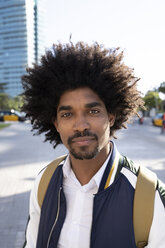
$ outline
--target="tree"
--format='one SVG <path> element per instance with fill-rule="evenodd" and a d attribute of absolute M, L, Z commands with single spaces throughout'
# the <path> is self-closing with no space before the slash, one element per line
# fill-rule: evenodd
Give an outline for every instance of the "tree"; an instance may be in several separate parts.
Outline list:
<path fill-rule="evenodd" d="M 165 82 L 162 82 L 160 85 L 159 89 L 158 87 L 159 92 L 161 92 L 165 94 Z"/>
<path fill-rule="evenodd" d="M 149 110 L 153 108 L 156 108 L 156 110 L 160 110 L 161 108 L 161 103 L 162 101 L 160 97 L 159 98 L 159 93 L 156 91 L 148 91 L 144 97 L 143 99 L 145 103 L 145 105 L 147 108 Z"/>
<path fill-rule="evenodd" d="M 4 83 L 0 83 L 0 93 L 4 93 L 7 87 L 5 86 L 8 84 Z"/>
<path fill-rule="evenodd" d="M 9 97 L 6 93 L 0 93 L 0 109 L 14 109 L 20 111 L 23 104 L 23 100 L 22 96 L 17 96 L 14 98 Z"/>
<path fill-rule="evenodd" d="M 9 96 L 5 93 L 0 93 L 0 109 L 9 109 Z"/>
<path fill-rule="evenodd" d="M 11 99 L 10 106 L 10 108 L 12 108 L 16 110 L 20 111 L 22 106 L 23 106 L 23 96 L 19 96 L 21 95 L 17 96 Z"/>
<path fill-rule="evenodd" d="M 8 96 L 5 92 L 6 88 L 6 83 L 0 83 L 0 109 L 4 109 L 4 108 L 8 107 Z"/>

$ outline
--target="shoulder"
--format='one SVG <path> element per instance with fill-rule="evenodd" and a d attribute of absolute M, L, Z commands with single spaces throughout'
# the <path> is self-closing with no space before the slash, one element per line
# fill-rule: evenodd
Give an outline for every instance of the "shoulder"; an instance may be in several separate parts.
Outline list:
<path fill-rule="evenodd" d="M 158 181 L 158 185 L 155 196 L 154 211 L 153 219 L 150 231 L 149 238 L 149 243 L 147 247 L 148 248 L 152 247 L 155 248 L 159 247 L 160 248 L 164 248 L 165 240 L 165 231 L 164 233 L 165 227 L 165 186 L 159 179 Z"/>
<path fill-rule="evenodd" d="M 61 164 L 62 165 L 63 165 L 66 159 L 67 155 L 63 155 L 63 156 L 58 157 L 54 160 L 52 161 L 42 169 L 39 173 L 37 177 L 37 180 L 35 180 L 40 182 L 43 177 L 50 177 L 49 180 L 53 174 L 56 170 L 57 168 L 59 169 Z"/>
<path fill-rule="evenodd" d="M 122 173 L 127 179 L 134 189 L 135 189 L 136 185 L 137 179 L 139 168 L 140 166 L 138 165 L 128 158 L 124 156 L 123 155 L 123 160 L 122 167 L 120 173 Z"/>
<path fill-rule="evenodd" d="M 121 172 L 128 180 L 132 185 L 135 189 L 136 185 L 137 179 L 139 171 L 140 166 L 128 158 L 124 156 L 123 157 L 123 165 L 121 171 Z M 161 180 L 157 179 L 157 186 L 156 190 L 158 193 L 164 206 L 165 206 L 165 185 Z M 150 171 L 149 168 L 148 171 Z"/>
<path fill-rule="evenodd" d="M 157 190 L 158 192 L 162 202 L 165 208 L 165 184 L 160 180 L 158 180 Z"/>
<path fill-rule="evenodd" d="M 34 182 L 31 192 L 31 198 L 36 200 L 34 201 L 38 203 L 38 197 L 39 191 L 46 191 L 47 188 L 52 176 L 58 171 L 59 173 L 63 173 L 62 172 L 61 166 L 58 165 L 63 165 L 64 161 L 64 159 L 67 157 L 65 156 L 63 160 L 61 156 L 59 160 L 59 157 L 51 162 L 47 165 L 41 169 L 41 170 L 38 174 Z"/>
<path fill-rule="evenodd" d="M 136 163 L 135 163 L 130 159 L 125 156 L 123 156 L 123 168 L 124 168 L 129 171 L 137 177 L 138 175 L 139 168 L 140 166 Z"/>

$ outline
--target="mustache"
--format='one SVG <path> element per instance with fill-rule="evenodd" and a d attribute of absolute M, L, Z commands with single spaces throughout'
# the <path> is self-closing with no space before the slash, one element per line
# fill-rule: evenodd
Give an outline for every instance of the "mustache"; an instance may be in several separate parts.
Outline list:
<path fill-rule="evenodd" d="M 87 130 L 82 131 L 84 132 L 78 132 L 74 134 L 74 135 L 69 137 L 68 140 L 68 144 L 70 145 L 72 143 L 73 139 L 81 137 L 89 136 L 87 137 L 94 137 L 97 141 L 98 139 L 97 135 Z"/>

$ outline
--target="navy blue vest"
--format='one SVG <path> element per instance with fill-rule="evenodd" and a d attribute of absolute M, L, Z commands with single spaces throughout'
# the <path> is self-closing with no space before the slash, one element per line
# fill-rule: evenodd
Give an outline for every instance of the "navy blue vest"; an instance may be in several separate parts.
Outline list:
<path fill-rule="evenodd" d="M 119 172 L 113 183 L 108 188 L 103 189 L 116 154 L 116 148 L 114 148 L 112 154 L 102 178 L 98 192 L 94 198 L 92 227 L 91 232 L 91 239 L 90 248 L 136 248 L 133 225 L 133 209 L 134 189 L 128 180 L 123 174 Z M 54 173 L 49 184 L 47 192 L 42 205 L 38 235 L 37 244 L 37 248 L 56 248 L 62 227 L 65 220 L 66 210 L 66 202 L 62 187 L 63 176 L 62 169 L 62 165 L 60 165 Z"/>

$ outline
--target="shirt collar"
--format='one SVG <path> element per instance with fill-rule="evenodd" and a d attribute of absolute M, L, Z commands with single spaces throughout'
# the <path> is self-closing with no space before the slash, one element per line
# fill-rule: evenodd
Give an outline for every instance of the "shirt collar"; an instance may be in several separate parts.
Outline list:
<path fill-rule="evenodd" d="M 64 178 L 66 178 L 70 176 L 71 170 L 70 160 L 69 156 L 69 154 L 64 162 L 62 169 L 63 170 L 63 174 Z"/>
<path fill-rule="evenodd" d="M 103 175 L 104 173 L 104 171 L 110 158 L 111 154 L 111 151 L 106 160 L 101 167 L 93 177 L 91 180 L 94 180 L 97 185 L 98 189 Z"/>
<path fill-rule="evenodd" d="M 89 183 L 92 181 L 94 181 L 96 184 L 98 189 L 103 175 L 104 173 L 104 171 L 111 156 L 111 151 L 110 154 L 108 156 L 106 160 L 101 167 L 97 172 L 91 179 Z M 69 155 L 68 155 L 64 163 L 63 168 L 63 172 L 64 178 L 73 177 L 73 174 L 75 177 L 75 175 L 71 167 L 70 160 L 70 159 Z"/>

